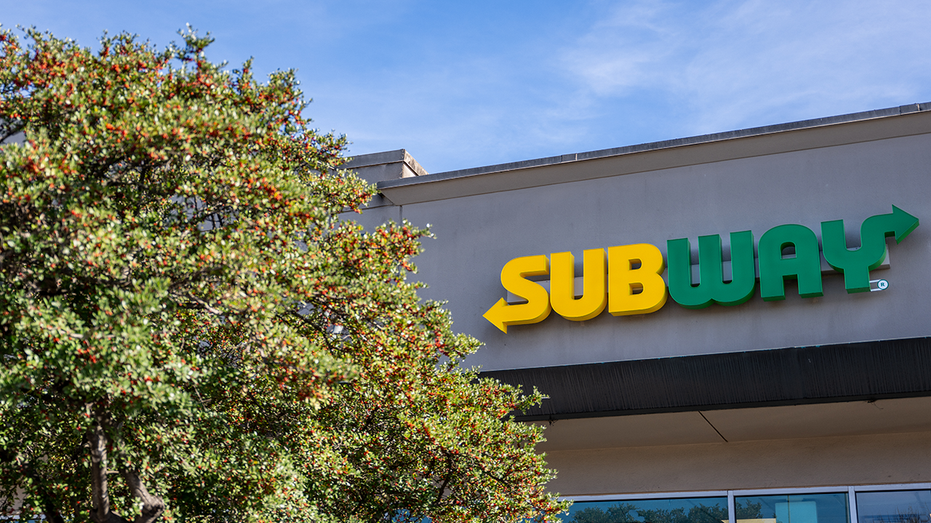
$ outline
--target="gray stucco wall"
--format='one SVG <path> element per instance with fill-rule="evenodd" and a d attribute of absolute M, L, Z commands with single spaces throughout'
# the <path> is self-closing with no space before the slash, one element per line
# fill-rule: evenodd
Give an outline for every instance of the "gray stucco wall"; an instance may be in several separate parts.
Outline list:
<path fill-rule="evenodd" d="M 744 158 L 402 205 L 397 214 L 419 225 L 430 223 L 437 239 L 425 241 L 425 252 L 416 261 L 420 271 L 417 277 L 431 286 L 422 293 L 426 298 L 448 300 L 457 330 L 476 336 L 487 345 L 468 361 L 487 370 L 600 362 L 924 336 L 931 336 L 931 278 L 927 277 L 931 265 L 931 134 L 917 135 Z M 580 262 L 583 250 L 635 243 L 652 243 L 666 255 L 666 240 L 687 237 L 696 251 L 699 235 L 720 234 L 726 243 L 729 232 L 751 229 L 757 241 L 771 227 L 792 223 L 803 224 L 819 234 L 821 221 L 844 219 L 849 237 L 857 237 L 861 222 L 869 216 L 891 212 L 893 204 L 918 217 L 923 224 L 901 243 L 891 248 L 891 268 L 873 273 L 891 283 L 886 291 L 848 295 L 840 275 L 824 276 L 824 297 L 803 300 L 790 283 L 784 302 L 763 302 L 758 295 L 741 306 L 686 310 L 670 300 L 660 311 L 648 315 L 615 317 L 606 312 L 589 321 L 572 322 L 553 314 L 540 324 L 511 327 L 505 335 L 481 316 L 505 293 L 498 278 L 504 264 L 515 257 L 571 250 Z M 390 213 L 383 208 L 362 220 L 376 222 Z"/>

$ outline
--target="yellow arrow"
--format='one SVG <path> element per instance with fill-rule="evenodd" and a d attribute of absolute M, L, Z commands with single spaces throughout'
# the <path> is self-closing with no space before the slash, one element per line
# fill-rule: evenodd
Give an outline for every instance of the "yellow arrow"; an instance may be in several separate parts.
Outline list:
<path fill-rule="evenodd" d="M 506 334 L 508 325 L 532 324 L 543 321 L 551 311 L 549 296 L 545 288 L 537 283 L 525 279 L 526 276 L 549 275 L 549 259 L 543 255 L 516 258 L 510 261 L 503 267 L 501 274 L 501 282 L 505 289 L 513 294 L 526 300 L 527 303 L 509 305 L 503 297 L 482 316 Z"/>

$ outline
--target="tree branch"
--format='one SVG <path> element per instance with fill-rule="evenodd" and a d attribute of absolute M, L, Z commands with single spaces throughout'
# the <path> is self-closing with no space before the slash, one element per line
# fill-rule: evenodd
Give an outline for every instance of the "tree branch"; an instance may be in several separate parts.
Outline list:
<path fill-rule="evenodd" d="M 455 470 L 452 457 L 449 453 L 446 453 L 446 463 L 448 470 L 442 484 L 439 486 L 437 498 L 433 504 L 438 507 L 442 500 L 447 487 L 452 478 L 454 474 Z"/>
<path fill-rule="evenodd" d="M 143 506 L 140 514 L 136 516 L 134 523 L 152 523 L 158 519 L 165 509 L 165 503 L 160 497 L 150 494 L 136 472 L 131 470 L 125 470 L 120 472 L 129 487 L 132 494 L 142 501 Z"/>

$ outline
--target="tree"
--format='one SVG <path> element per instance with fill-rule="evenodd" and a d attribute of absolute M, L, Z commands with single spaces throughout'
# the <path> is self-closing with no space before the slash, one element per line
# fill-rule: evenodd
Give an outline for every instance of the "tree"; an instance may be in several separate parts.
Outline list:
<path fill-rule="evenodd" d="M 305 104 L 292 72 L 274 73 L 264 85 L 253 80 L 249 63 L 232 72 L 204 58 L 210 39 L 183 33 L 184 44 L 159 51 L 127 34 L 102 38 L 98 52 L 27 29 L 23 42 L 11 31 L 0 31 L 0 456 L 0 514 L 43 515 L 49 521 L 385 521 L 389 520 L 494 521 L 551 517 L 565 506 L 542 489 L 552 475 L 534 449 L 540 429 L 514 422 L 508 415 L 540 400 L 461 368 L 462 358 L 477 348 L 477 341 L 451 332 L 449 314 L 437 303 L 420 301 L 406 277 L 425 231 L 403 222 L 367 232 L 340 214 L 362 208 L 374 189 L 340 168 L 345 139 L 313 131 L 302 115 Z"/>

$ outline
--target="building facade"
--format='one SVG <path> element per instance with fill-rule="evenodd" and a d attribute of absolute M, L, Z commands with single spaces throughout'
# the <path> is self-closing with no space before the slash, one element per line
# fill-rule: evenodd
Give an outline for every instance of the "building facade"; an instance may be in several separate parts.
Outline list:
<path fill-rule="evenodd" d="M 358 219 L 363 225 L 406 219 L 435 232 L 416 261 L 427 299 L 447 300 L 457 330 L 478 337 L 486 346 L 467 362 L 506 382 L 539 388 L 549 399 L 520 419 L 548 426 L 542 450 L 558 473 L 550 488 L 577 501 L 567 521 L 786 523 L 926 523 L 931 520 L 931 338 L 931 141 L 931 104 L 918 104 L 865 113 L 430 175 L 404 150 L 356 157 L 348 166 L 379 187 L 380 194 Z"/>

